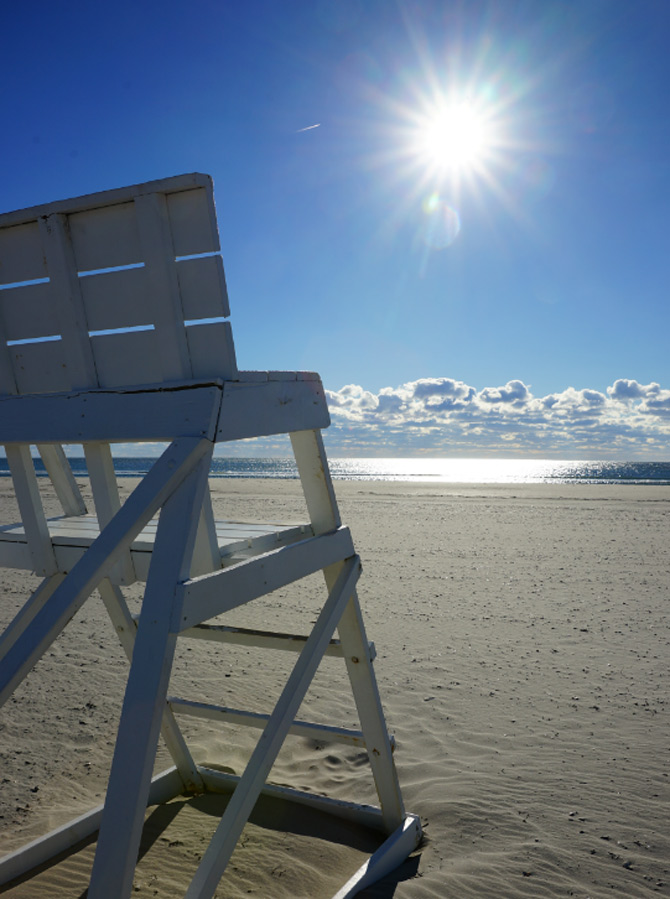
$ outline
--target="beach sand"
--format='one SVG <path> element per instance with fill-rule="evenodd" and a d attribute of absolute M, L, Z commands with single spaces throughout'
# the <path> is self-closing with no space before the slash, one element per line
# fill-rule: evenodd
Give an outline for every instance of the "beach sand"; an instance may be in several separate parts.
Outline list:
<path fill-rule="evenodd" d="M 396 761 L 408 811 L 421 815 L 426 842 L 392 877 L 360 894 L 368 899 L 422 899 L 426 897 L 670 897 L 670 675 L 670 487 L 496 486 L 337 482 L 343 521 L 350 526 L 364 567 L 359 591 L 369 637 L 377 646 L 376 672 L 389 727 L 397 740 Z M 0 845 L 7 851 L 102 801 L 127 664 L 95 593 L 0 713 Z M 368 835 L 262 802 L 216 893 L 217 897 L 260 896 L 270 899 L 331 896 L 373 848 Z M 225 801 L 218 797 L 177 800 L 149 813 L 133 896 L 182 896 Z M 292 659 L 182 640 L 171 693 L 266 712 Z M 290 737 L 273 770 L 272 781 L 348 799 L 375 800 L 363 753 Z M 217 480 L 214 504 L 218 517 L 305 519 L 298 481 Z M 226 616 L 234 624 L 306 632 L 325 593 L 320 577 Z M 89 847 L 5 891 L 13 899 L 82 897 L 94 848 Z M 258 735 L 235 727 L 221 729 L 183 719 L 198 760 L 239 772 Z M 356 727 L 341 661 L 325 660 L 299 717 Z M 22 573 L 0 570 L 0 625 L 9 621 L 36 580 Z M 0 517 L 12 520 L 8 481 L 0 483 Z M 171 763 L 161 747 L 157 771 Z"/>

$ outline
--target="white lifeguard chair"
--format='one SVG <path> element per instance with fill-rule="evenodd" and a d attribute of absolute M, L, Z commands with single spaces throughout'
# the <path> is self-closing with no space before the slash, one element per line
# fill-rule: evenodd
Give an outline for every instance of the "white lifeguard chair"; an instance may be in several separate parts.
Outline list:
<path fill-rule="evenodd" d="M 44 579 L 0 639 L 0 704 L 5 701 L 97 588 L 131 662 L 104 805 L 0 860 L 0 884 L 13 880 L 99 830 L 88 899 L 124 899 L 130 895 L 146 808 L 177 795 L 209 791 L 233 793 L 185 895 L 190 899 L 212 897 L 258 796 L 265 791 L 364 823 L 385 835 L 379 849 L 336 895 L 344 899 L 389 873 L 412 852 L 422 838 L 418 817 L 405 813 L 356 592 L 360 566 L 348 529 L 341 524 L 320 432 L 330 422 L 320 378 L 312 373 L 241 372 L 236 365 L 210 177 L 195 173 L 0 215 L 0 443 L 5 446 L 22 522 L 0 528 L 0 566 L 32 571 Z M 195 634 L 233 643 L 242 639 L 268 652 L 280 645 L 300 653 L 273 711 L 262 717 L 262 733 L 240 778 L 195 763 L 176 721 L 181 701 L 167 694 L 177 639 Z M 208 490 L 210 462 L 216 443 L 272 434 L 289 434 L 310 518 L 301 527 L 215 522 Z M 362 741 L 367 748 L 380 808 L 341 802 L 265 783 L 288 731 L 327 740 Z M 208 625 L 209 620 L 322 569 L 328 591 L 310 635 L 302 637 Z M 344 657 L 360 721 L 360 732 L 296 721 L 295 716 L 324 653 Z M 161 440 L 169 445 L 124 503 L 120 502 L 110 444 Z M 63 510 L 63 516 L 46 520 L 30 447 L 38 449 Z M 95 509 L 88 512 L 62 446 L 83 444 Z M 259 714 L 190 703 L 189 714 L 197 714 L 259 726 Z M 139 581 L 145 583 L 140 615 L 131 616 L 122 587 Z M 151 778 L 160 733 L 175 766 Z"/>

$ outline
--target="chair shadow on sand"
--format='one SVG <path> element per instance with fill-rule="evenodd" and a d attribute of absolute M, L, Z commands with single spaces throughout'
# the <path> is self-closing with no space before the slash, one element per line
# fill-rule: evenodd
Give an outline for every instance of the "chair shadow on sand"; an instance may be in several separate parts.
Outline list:
<path fill-rule="evenodd" d="M 249 824 L 267 831 L 323 841 L 334 846 L 339 845 L 370 856 L 383 841 L 383 836 L 372 830 L 318 810 L 299 806 L 276 797 L 261 795 L 249 819 Z M 232 794 L 208 793 L 177 798 L 156 807 L 148 814 L 144 824 L 138 859 L 138 864 L 171 829 L 171 837 L 179 844 L 179 818 L 187 810 L 219 821 Z M 357 894 L 362 899 L 392 899 L 399 883 L 417 876 L 423 842 L 417 850 L 389 875 Z M 0 888 L 0 894 L 29 881 L 59 864 L 66 863 L 97 841 L 96 833 Z M 77 899 L 87 899 L 88 888 L 78 895 Z M 230 769 L 219 768 L 230 773 Z"/>

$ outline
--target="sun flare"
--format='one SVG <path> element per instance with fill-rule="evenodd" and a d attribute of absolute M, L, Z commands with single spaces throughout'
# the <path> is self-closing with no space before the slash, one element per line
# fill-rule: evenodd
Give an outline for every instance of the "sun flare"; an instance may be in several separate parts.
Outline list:
<path fill-rule="evenodd" d="M 482 164 L 491 146 L 492 138 L 491 129 L 484 115 L 475 107 L 464 102 L 444 106 L 428 114 L 417 124 L 416 147 L 419 155 L 427 166 L 439 172 L 461 172 L 475 170 Z"/>

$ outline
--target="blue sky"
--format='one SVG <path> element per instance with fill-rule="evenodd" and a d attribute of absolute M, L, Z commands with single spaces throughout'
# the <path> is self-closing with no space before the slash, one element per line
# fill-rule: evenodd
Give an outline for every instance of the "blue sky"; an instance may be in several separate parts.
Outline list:
<path fill-rule="evenodd" d="M 327 439 L 334 453 L 668 458 L 670 454 L 670 230 L 670 122 L 668 110 L 670 5 L 665 0 L 483 3 L 421 0 L 192 0 L 188 3 L 121 1 L 113 5 L 77 2 L 13 4 L 4 16 L 0 40 L 2 79 L 1 211 L 188 171 L 207 171 L 214 179 L 238 360 L 242 368 L 318 369 L 329 392 L 333 424 Z M 426 157 L 422 136 L 439 108 L 457 102 L 476 110 L 489 132 L 479 155 L 458 170 L 441 168 Z"/>

